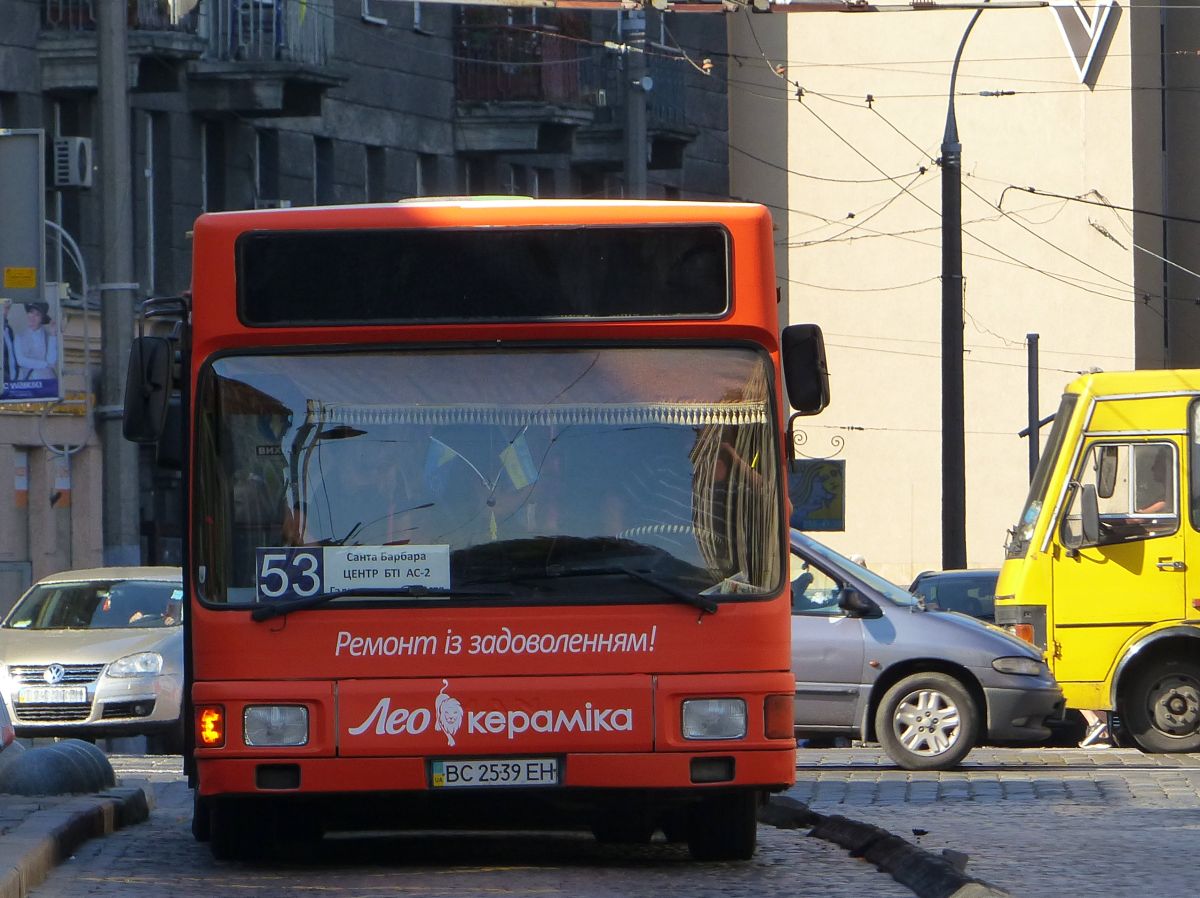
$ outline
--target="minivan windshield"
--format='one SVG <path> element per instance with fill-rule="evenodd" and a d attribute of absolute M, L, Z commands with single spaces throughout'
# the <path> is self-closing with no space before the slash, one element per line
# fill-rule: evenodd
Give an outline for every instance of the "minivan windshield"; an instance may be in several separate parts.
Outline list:
<path fill-rule="evenodd" d="M 62 582 L 37 585 L 24 596 L 4 620 L 3 628 L 37 630 L 70 629 L 92 630 L 175 626 L 182 623 L 183 591 L 179 584 L 168 581 L 138 580 Z"/>
<path fill-rule="evenodd" d="M 909 607 L 918 604 L 919 598 L 901 587 L 885 579 L 874 572 L 801 533 L 793 530 L 791 536 L 793 551 L 831 575 L 843 577 L 848 575 L 861 581 L 877 592 L 878 596 L 900 606 Z"/>

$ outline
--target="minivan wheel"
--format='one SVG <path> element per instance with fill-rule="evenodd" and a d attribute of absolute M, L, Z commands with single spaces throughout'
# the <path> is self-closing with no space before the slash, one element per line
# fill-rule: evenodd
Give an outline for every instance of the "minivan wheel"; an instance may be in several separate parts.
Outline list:
<path fill-rule="evenodd" d="M 911 675 L 894 684 L 885 694 L 877 709 L 875 721 L 876 735 L 889 757 L 902 768 L 913 770 L 942 770 L 957 766 L 974 746 L 978 736 L 980 715 L 970 694 L 958 680 L 946 674 L 929 672 Z"/>
<path fill-rule="evenodd" d="M 1136 675 L 1125 693 L 1119 712 L 1127 730 L 1139 747 L 1146 752 L 1192 752 L 1200 750 L 1200 665 L 1183 659 L 1167 659 L 1153 664 Z"/>

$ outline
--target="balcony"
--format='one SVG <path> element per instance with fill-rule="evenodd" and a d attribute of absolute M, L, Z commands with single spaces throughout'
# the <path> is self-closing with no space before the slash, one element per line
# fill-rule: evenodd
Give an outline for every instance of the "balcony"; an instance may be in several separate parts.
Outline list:
<path fill-rule="evenodd" d="M 456 148 L 468 152 L 567 152 L 598 165 L 619 167 L 623 159 L 622 138 L 625 118 L 622 57 L 584 37 L 570 14 L 560 14 L 555 24 L 507 25 L 485 20 L 477 13 L 474 22 L 462 22 L 456 30 Z M 654 166 L 655 149 L 661 141 L 687 143 L 697 132 L 685 123 L 683 63 L 650 55 L 646 64 L 655 86 L 647 97 L 647 122 Z M 659 152 L 660 160 L 677 154 Z"/>
<path fill-rule="evenodd" d="M 573 130 L 592 120 L 592 107 L 587 98 L 589 87 L 581 76 L 590 49 L 552 26 L 509 26 L 487 23 L 466 23 L 456 27 L 456 149 L 469 152 L 569 152 Z"/>
<path fill-rule="evenodd" d="M 319 114 L 322 93 L 345 80 L 327 68 L 333 51 L 334 0 L 127 0 L 131 89 L 146 91 L 187 90 L 189 107 L 196 111 L 258 116 Z M 95 90 L 97 86 L 95 5 L 111 0 L 43 0 L 40 41 L 44 83 L 48 90 Z"/>

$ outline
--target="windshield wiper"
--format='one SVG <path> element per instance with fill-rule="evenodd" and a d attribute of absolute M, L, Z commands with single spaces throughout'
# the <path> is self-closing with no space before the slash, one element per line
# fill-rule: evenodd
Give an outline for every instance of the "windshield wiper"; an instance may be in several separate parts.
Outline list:
<path fill-rule="evenodd" d="M 685 603 L 710 614 L 715 614 L 719 607 L 717 602 L 706 596 L 680 588 L 668 582 L 638 570 L 621 566 L 615 566 L 609 570 L 624 574 L 661 590 Z"/>
<path fill-rule="evenodd" d="M 444 597 L 468 595 L 495 595 L 497 590 L 468 590 L 408 585 L 408 586 L 384 588 L 370 588 L 366 587 L 318 593 L 298 599 L 256 605 L 251 612 L 252 620 L 261 621 L 296 611 L 309 609 L 339 598 L 362 597 L 400 598 L 409 597 Z"/>

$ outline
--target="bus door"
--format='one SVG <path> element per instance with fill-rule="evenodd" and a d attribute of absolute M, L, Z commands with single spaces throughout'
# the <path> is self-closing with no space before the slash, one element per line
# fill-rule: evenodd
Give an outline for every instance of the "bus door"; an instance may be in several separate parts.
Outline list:
<path fill-rule="evenodd" d="M 1107 438 L 1087 443 L 1070 486 L 1066 510 L 1054 544 L 1052 642 L 1048 649 L 1057 679 L 1066 683 L 1104 680 L 1122 645 L 1138 630 L 1161 621 L 1179 620 L 1185 615 L 1185 540 L 1180 514 L 1180 451 L 1173 439 L 1122 441 Z M 1090 500 L 1094 495 L 1099 527 L 1092 533 L 1086 533 L 1084 504 Z"/>

